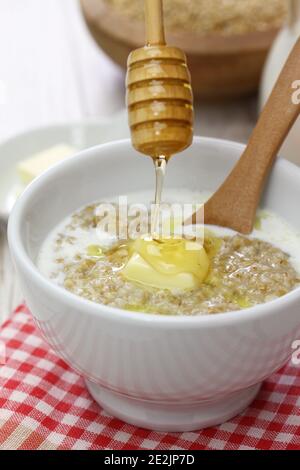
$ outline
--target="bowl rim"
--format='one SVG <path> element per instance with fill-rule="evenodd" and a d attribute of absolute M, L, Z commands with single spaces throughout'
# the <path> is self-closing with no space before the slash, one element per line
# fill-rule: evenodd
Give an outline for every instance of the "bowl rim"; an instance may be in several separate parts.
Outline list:
<path fill-rule="evenodd" d="M 33 181 L 25 190 L 16 203 L 10 216 L 8 226 L 8 237 L 9 247 L 16 265 L 20 265 L 23 272 L 37 284 L 41 286 L 41 290 L 48 292 L 70 308 L 78 308 L 86 314 L 101 317 L 107 320 L 121 322 L 132 322 L 140 324 L 147 323 L 153 326 L 157 325 L 168 328 L 205 326 L 210 327 L 220 327 L 232 324 L 239 324 L 272 315 L 276 311 L 286 310 L 289 305 L 300 299 L 300 286 L 280 298 L 242 310 L 223 312 L 216 314 L 207 314 L 191 316 L 162 315 L 131 311 L 96 303 L 76 295 L 62 287 L 57 285 L 40 273 L 38 269 L 27 253 L 21 238 L 21 220 L 23 212 L 32 196 L 37 193 L 43 186 L 45 181 L 52 178 L 56 173 L 65 169 L 71 164 L 68 159 L 55 165 Z M 80 162 L 100 149 L 104 150 L 107 147 L 123 145 L 130 143 L 130 139 L 125 139 L 98 145 L 78 153 L 72 158 Z M 237 148 L 242 151 L 246 145 L 233 141 L 207 137 L 194 137 L 194 143 L 203 143 L 220 146 L 228 146 Z M 285 159 L 278 159 L 276 165 L 288 168 L 293 175 L 297 174 L 300 182 L 300 168 Z"/>

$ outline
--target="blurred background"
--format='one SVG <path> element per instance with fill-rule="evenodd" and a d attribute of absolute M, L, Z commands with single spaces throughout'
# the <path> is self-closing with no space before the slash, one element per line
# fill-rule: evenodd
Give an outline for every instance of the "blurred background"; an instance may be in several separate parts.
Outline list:
<path fill-rule="evenodd" d="M 77 149 L 129 135 L 125 105 L 125 69 L 127 57 L 131 50 L 144 45 L 143 0 L 0 0 L 0 220 L 1 216 L 1 197 L 5 203 L 15 171 L 16 162 L 63 140 L 73 144 L 75 132 Z M 267 98 L 280 70 L 300 32 L 300 0 L 164 0 L 165 18 L 168 43 L 182 47 L 187 53 L 196 101 L 196 115 L 195 134 L 229 139 L 246 142 L 256 121 L 258 112 Z M 5 240 L 1 234 L 0 245 L 0 311 L 10 311 L 18 296 Z M 286 158 L 300 164 L 300 123 L 298 121 L 281 153 Z M 48 126 L 64 125 L 64 131 L 58 132 L 56 128 L 48 132 Z M 28 131 L 44 127 L 43 133 Z M 25 132 L 27 137 L 22 139 L 15 136 Z M 88 127 L 90 134 L 84 135 Z"/>
<path fill-rule="evenodd" d="M 106 117 L 124 108 L 124 69 L 129 51 L 144 44 L 143 0 L 0 0 L 0 141 L 20 131 L 45 124 L 78 120 L 83 118 Z M 235 139 L 242 141 L 246 140 L 256 119 L 257 105 L 256 97 L 266 56 L 278 32 L 288 20 L 290 4 L 299 3 L 299 0 L 179 0 L 164 0 L 168 41 L 183 48 L 187 53 L 192 74 L 194 91 L 198 99 L 196 133 Z"/>

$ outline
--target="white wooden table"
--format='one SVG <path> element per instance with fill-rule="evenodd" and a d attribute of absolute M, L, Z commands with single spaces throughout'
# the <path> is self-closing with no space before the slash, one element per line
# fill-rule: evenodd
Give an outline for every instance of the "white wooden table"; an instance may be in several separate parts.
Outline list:
<path fill-rule="evenodd" d="M 124 107 L 124 73 L 107 58 L 95 45 L 89 35 L 82 20 L 77 0 L 0 0 L 0 141 L 32 127 L 54 123 L 78 120 L 86 117 L 107 116 Z M 197 105 L 196 134 L 215 136 L 242 141 L 247 140 L 256 118 L 256 99 L 246 99 L 235 103 L 215 105 Z M 4 231 L 0 235 L 0 323 L 22 299 L 10 260 Z"/>

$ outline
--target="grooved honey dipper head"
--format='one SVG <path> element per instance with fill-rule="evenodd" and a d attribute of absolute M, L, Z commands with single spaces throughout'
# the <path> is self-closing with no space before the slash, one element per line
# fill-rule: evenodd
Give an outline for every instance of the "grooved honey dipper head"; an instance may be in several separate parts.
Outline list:
<path fill-rule="evenodd" d="M 163 45 L 150 45 L 134 51 L 130 55 L 128 61 L 127 86 L 127 102 L 132 141 L 134 148 L 140 152 L 155 158 L 164 155 L 167 159 L 172 155 L 185 149 L 192 143 L 193 133 L 193 96 L 191 86 L 190 74 L 187 67 L 185 54 L 178 48 Z"/>

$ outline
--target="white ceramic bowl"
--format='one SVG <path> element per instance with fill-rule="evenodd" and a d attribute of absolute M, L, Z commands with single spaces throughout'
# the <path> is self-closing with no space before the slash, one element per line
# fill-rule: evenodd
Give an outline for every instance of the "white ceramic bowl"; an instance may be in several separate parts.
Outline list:
<path fill-rule="evenodd" d="M 54 167 L 29 186 L 14 208 L 9 224 L 9 243 L 26 300 L 35 320 L 49 343 L 59 355 L 84 377 L 89 390 L 97 402 L 110 413 L 124 420 L 146 428 L 169 431 L 193 430 L 223 422 L 242 411 L 255 397 L 263 380 L 286 363 L 292 354 L 292 342 L 300 336 L 300 288 L 282 298 L 250 309 L 211 316 L 188 317 L 160 316 L 124 311 L 92 303 L 77 297 L 45 279 L 35 267 L 35 259 L 44 239 L 52 228 L 66 216 L 79 207 L 102 197 L 153 188 L 153 169 L 150 159 L 136 154 L 127 140 L 92 148 Z M 211 139 L 196 138 L 192 147 L 172 160 L 168 169 L 167 187 L 183 187 L 195 190 L 215 190 L 225 177 L 245 147 L 236 143 Z M 275 211 L 299 229 L 300 169 L 287 161 L 277 160 L 263 202 L 265 207 Z"/>

